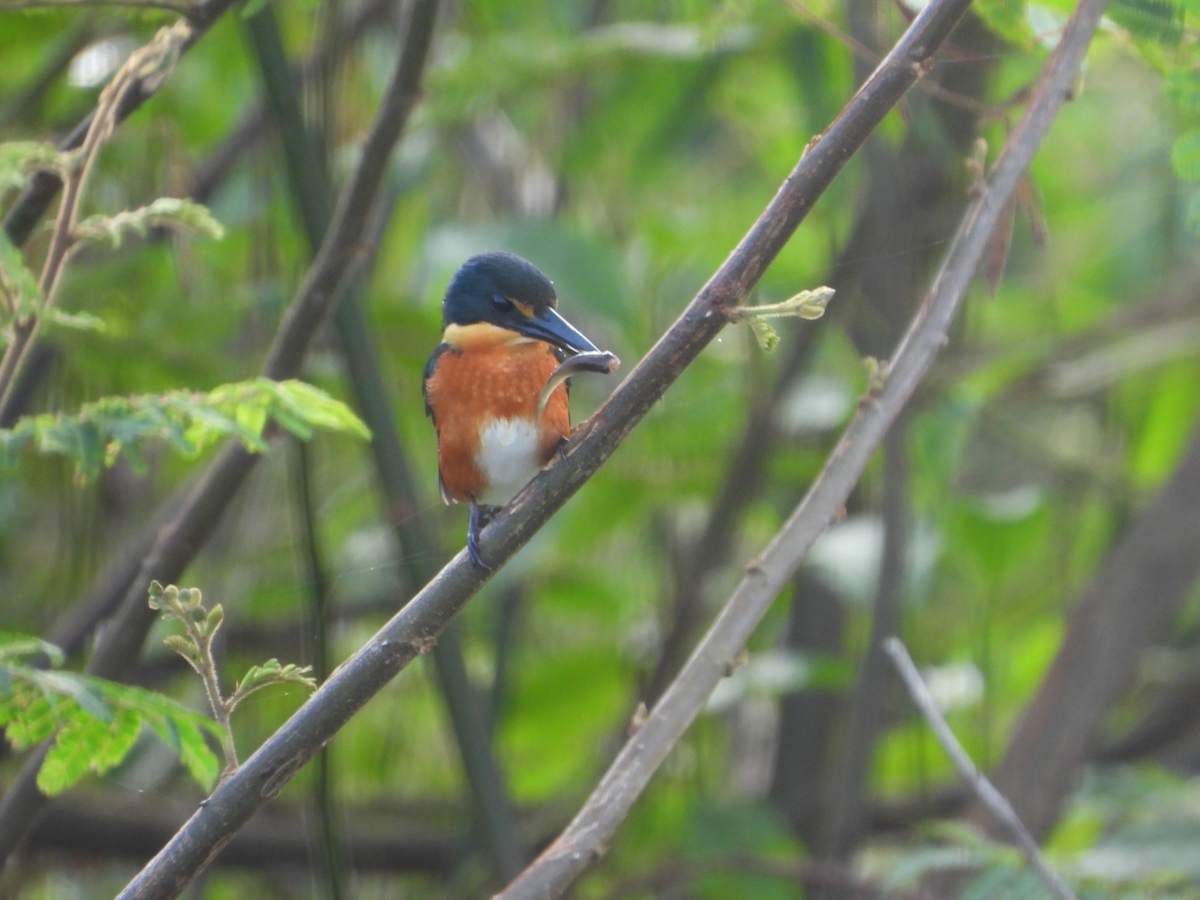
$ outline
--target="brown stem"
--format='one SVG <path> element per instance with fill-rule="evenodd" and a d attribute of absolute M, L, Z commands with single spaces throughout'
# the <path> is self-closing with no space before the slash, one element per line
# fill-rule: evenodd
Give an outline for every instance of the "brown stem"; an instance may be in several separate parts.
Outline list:
<path fill-rule="evenodd" d="M 1036 842 L 1006 799 L 979 770 L 958 741 L 941 713 L 902 642 L 894 636 L 884 641 L 883 649 L 890 657 L 915 703 L 962 779 L 1025 854 L 1028 861 L 1058 900 L 1077 900 L 1076 896 L 1049 865 Z"/>
<path fill-rule="evenodd" d="M 198 650 L 199 660 L 193 663 L 193 667 L 200 676 L 213 716 L 221 728 L 221 742 L 226 764 L 223 775 L 226 775 L 236 769 L 238 765 L 236 749 L 233 738 L 230 716 L 232 705 L 225 700 L 221 691 L 217 666 L 212 651 L 212 637 L 203 633 L 189 614 L 181 617 L 190 638 Z"/>

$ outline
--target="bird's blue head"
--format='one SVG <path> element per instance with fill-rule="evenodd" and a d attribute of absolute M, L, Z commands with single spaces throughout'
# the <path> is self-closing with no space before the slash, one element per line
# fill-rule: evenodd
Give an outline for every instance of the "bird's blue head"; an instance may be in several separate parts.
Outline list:
<path fill-rule="evenodd" d="M 535 266 L 522 258 L 507 252 L 490 252 L 471 257 L 456 272 L 447 289 L 442 306 L 444 326 L 466 328 L 476 325 L 489 325 L 552 344 L 571 354 L 597 351 L 597 347 L 557 312 L 557 296 L 552 282 Z"/>

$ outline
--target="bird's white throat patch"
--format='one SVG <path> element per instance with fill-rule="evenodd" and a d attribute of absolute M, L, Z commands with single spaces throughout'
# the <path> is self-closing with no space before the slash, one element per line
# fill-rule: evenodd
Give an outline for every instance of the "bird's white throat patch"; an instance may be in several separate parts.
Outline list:
<path fill-rule="evenodd" d="M 538 433 L 536 425 L 524 419 L 490 419 L 482 428 L 480 434 L 480 447 L 476 459 L 488 486 L 475 501 L 484 505 L 503 506 L 539 471 Z"/>

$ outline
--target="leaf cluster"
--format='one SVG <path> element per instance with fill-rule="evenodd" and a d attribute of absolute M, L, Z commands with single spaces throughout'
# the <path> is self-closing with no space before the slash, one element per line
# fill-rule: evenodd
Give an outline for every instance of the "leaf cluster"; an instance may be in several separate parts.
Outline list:
<path fill-rule="evenodd" d="M 37 171 L 51 171 L 61 174 L 74 165 L 77 155 L 75 151 L 61 152 L 53 144 L 46 142 L 22 141 L 0 143 L 0 196 L 6 190 L 21 190 Z"/>
<path fill-rule="evenodd" d="M 0 468 L 14 468 L 21 452 L 29 446 L 40 453 L 64 456 L 75 463 L 77 480 L 87 482 L 123 454 L 137 472 L 145 471 L 142 450 L 147 441 L 160 440 L 181 454 L 193 457 L 223 438 L 233 437 L 253 452 L 267 451 L 266 430 L 271 421 L 305 441 L 319 429 L 351 434 L 368 440 L 371 432 L 347 406 L 314 386 L 295 380 L 278 382 L 262 378 L 249 381 L 222 385 L 206 393 L 178 390 L 155 395 L 108 397 L 85 405 L 75 414 L 50 413 L 22 418 L 13 429 L 0 429 Z"/>
<path fill-rule="evenodd" d="M 200 676 L 219 730 L 226 759 L 226 773 L 238 767 L 236 748 L 229 717 L 240 702 L 256 691 L 271 685 L 287 683 L 299 684 L 311 692 L 317 686 L 314 678 L 310 677 L 311 666 L 283 665 L 273 658 L 261 665 L 252 666 L 238 683 L 233 694 L 227 698 L 223 696 L 216 661 L 212 652 L 212 640 L 224 619 L 223 607 L 218 603 L 209 610 L 204 606 L 199 588 L 179 588 L 174 585 L 164 586 L 153 580 L 149 589 L 149 604 L 152 609 L 161 611 L 165 621 L 180 621 L 184 626 L 185 634 L 173 634 L 164 639 L 164 644 L 182 656 Z"/>
<path fill-rule="evenodd" d="M 130 234 L 145 238 L 152 228 L 165 228 L 175 231 L 220 240 L 224 235 L 224 228 L 204 206 L 188 199 L 162 197 L 145 206 L 109 216 L 95 215 L 81 221 L 75 226 L 75 236 L 78 241 L 98 243 L 107 241 L 113 249 L 119 249 L 125 237 Z"/>
<path fill-rule="evenodd" d="M 41 656 L 55 666 L 63 662 L 60 649 L 39 639 L 0 632 L 0 723 L 13 750 L 24 750 L 48 740 L 52 741 L 38 774 L 38 787 L 49 796 L 59 794 L 90 773 L 103 774 L 121 764 L 131 751 L 145 725 L 177 754 L 189 773 L 206 791 L 213 786 L 219 770 L 218 758 L 209 747 L 204 735 L 219 737 L 219 729 L 209 718 L 161 694 L 73 672 L 35 667 L 33 657 Z"/>

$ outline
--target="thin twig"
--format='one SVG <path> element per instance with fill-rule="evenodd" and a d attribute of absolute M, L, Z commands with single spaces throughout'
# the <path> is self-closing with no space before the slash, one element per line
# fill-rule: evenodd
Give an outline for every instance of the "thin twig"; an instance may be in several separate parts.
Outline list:
<path fill-rule="evenodd" d="M 199 676 L 215 720 L 220 727 L 220 741 L 225 761 L 224 775 L 238 768 L 238 761 L 231 723 L 232 704 L 223 696 L 220 684 L 219 669 L 212 651 L 212 634 L 204 628 L 189 614 L 182 614 L 177 616 L 184 626 L 188 637 L 195 649 L 195 656 L 182 654 Z M 200 613 L 205 612 L 200 606 Z"/>
<path fill-rule="evenodd" d="M 934 52 L 969 5 L 969 0 L 936 0 L 928 5 L 882 65 L 830 127 L 807 147 L 802 159 L 744 239 L 671 328 L 588 423 L 581 426 L 564 459 L 541 473 L 480 535 L 484 551 L 495 566 L 505 562 L 597 470 L 681 373 L 728 323 L 726 312 L 742 303 L 828 185 L 879 122 L 927 68 Z M 438 634 L 489 577 L 462 552 L 350 659 L 210 797 L 208 801 L 120 895 L 120 900 L 172 898 L 264 803 L 271 799 L 323 744 L 406 665 L 432 647 Z M 581 869 L 600 843 L 575 859 Z M 614 828 L 628 806 L 614 806 Z M 711 684 L 694 701 L 697 710 L 711 689 Z M 612 829 L 596 828 L 601 844 Z M 642 786 L 634 777 L 634 796 Z"/>
<path fill-rule="evenodd" d="M 888 292 L 905 289 L 894 314 L 880 309 L 869 314 L 888 324 L 889 340 L 876 352 L 860 343 L 859 351 L 882 356 L 892 345 L 937 260 L 930 241 L 944 237 L 946 217 L 961 215 L 961 186 L 929 181 L 930 166 L 950 169 L 974 134 L 967 117 L 936 110 L 950 144 L 934 148 L 910 137 L 901 149 L 867 155 L 868 182 L 890 185 L 887 191 L 873 191 L 825 279 L 846 297 L 864 293 L 872 298 L 871 306 L 892 306 L 879 301 L 879 290 L 867 284 L 889 284 Z M 810 365 L 820 332 L 809 323 L 790 330 L 772 383 L 751 390 L 748 412 L 700 536 L 681 551 L 678 564 L 672 564 L 667 624 L 650 676 L 640 679 L 639 698 L 652 706 L 679 670 L 720 598 L 705 596 L 706 587 L 712 583 L 711 574 L 726 565 L 736 542 L 741 517 L 762 491 L 768 465 L 784 435 L 778 420 L 778 407 Z M 903 207 L 899 217 L 915 226 L 906 237 L 897 237 L 894 229 L 879 229 L 876 221 L 884 206 L 892 216 L 897 202 Z M 981 28 L 959 29 L 955 36 L 965 49 L 961 52 L 990 65 L 982 51 Z M 897 279 L 894 261 L 880 282 L 875 261 L 895 253 L 906 253 L 902 276 Z M 986 82 L 977 69 L 963 87 L 981 96 Z M 834 315 L 854 321 L 852 311 L 862 300 L 845 306 L 834 303 Z M 952 53 L 944 46 L 938 50 L 939 61 Z M 942 197 L 930 206 L 930 194 Z M 927 85 L 930 79 L 921 79 L 917 86 Z M 862 28 L 860 16 L 851 17 Z"/>
<path fill-rule="evenodd" d="M 956 738 L 925 684 L 902 641 L 893 635 L 884 641 L 883 648 L 893 662 L 913 700 L 963 780 L 1005 828 L 1051 891 L 1060 900 L 1077 900 L 1076 896 L 1049 865 L 1036 842 L 1005 798 L 976 766 Z"/>

